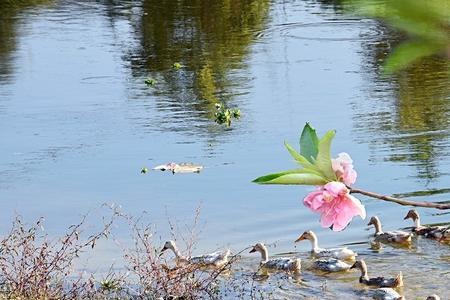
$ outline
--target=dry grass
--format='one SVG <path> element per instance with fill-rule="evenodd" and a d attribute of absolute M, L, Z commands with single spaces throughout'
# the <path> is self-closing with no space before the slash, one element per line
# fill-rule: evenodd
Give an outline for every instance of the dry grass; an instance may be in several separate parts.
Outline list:
<path fill-rule="evenodd" d="M 88 235 L 87 215 L 83 216 L 78 224 L 70 226 L 60 238 L 51 240 L 43 227 L 42 218 L 30 225 L 25 224 L 19 216 L 14 220 L 10 232 L 0 241 L 0 299 L 31 299 L 35 300 L 66 299 L 153 299 L 157 300 L 176 299 L 247 299 L 257 299 L 258 292 L 253 284 L 253 274 L 242 275 L 237 279 L 230 275 L 230 271 L 244 250 L 232 256 L 227 264 L 221 268 L 206 270 L 191 264 L 175 265 L 160 255 L 161 241 L 154 241 L 155 231 L 151 224 L 144 223 L 146 216 L 135 218 L 125 215 L 113 206 L 111 215 L 103 219 L 102 226 L 92 234 Z M 75 269 L 81 263 L 78 259 L 81 254 L 93 256 L 98 242 L 110 238 L 112 226 L 121 218 L 129 225 L 133 243 L 122 249 L 126 264 L 119 273 L 111 267 L 107 275 L 97 278 L 96 274 Z M 196 241 L 199 212 L 197 209 L 193 224 L 184 228 L 184 234 L 176 235 L 175 231 L 181 230 L 169 221 L 173 239 L 177 238 L 184 246 L 186 256 L 190 257 Z"/>

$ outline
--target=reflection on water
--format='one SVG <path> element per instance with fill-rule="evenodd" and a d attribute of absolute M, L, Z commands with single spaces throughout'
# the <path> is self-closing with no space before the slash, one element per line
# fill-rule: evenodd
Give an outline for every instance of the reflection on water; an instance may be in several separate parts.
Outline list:
<path fill-rule="evenodd" d="M 157 79 L 156 96 L 156 108 L 168 116 L 161 121 L 166 129 L 177 130 L 178 124 L 173 124 L 173 119 L 182 118 L 188 126 L 212 129 L 208 124 L 197 124 L 205 117 L 212 119 L 215 102 L 231 102 L 234 97 L 245 91 L 250 80 L 245 60 L 254 39 L 255 32 L 263 28 L 268 12 L 269 0 L 261 0 L 205 1 L 201 0 L 167 1 L 145 0 L 142 6 L 142 18 L 135 26 L 135 33 L 138 43 L 124 59 L 130 62 L 133 76 L 142 82 L 146 76 Z M 183 67 L 179 70 L 172 70 L 173 63 L 180 63 Z M 152 122 L 144 122 L 145 126 Z"/>
<path fill-rule="evenodd" d="M 417 169 L 418 177 L 428 181 L 439 177 L 442 172 L 448 172 L 444 169 L 439 167 L 442 158 L 448 156 L 448 146 L 450 131 L 450 62 L 444 58 L 434 57 L 425 58 L 399 73 L 392 78 L 383 76 L 381 66 L 392 48 L 396 46 L 401 35 L 395 33 L 380 24 L 376 24 L 374 31 L 378 33 L 383 33 L 377 41 L 365 45 L 366 49 L 365 55 L 369 61 L 365 64 L 370 70 L 370 78 L 373 82 L 370 92 L 371 101 L 369 103 L 370 109 L 358 110 L 357 115 L 357 130 L 366 136 L 363 140 L 370 143 L 376 160 L 382 159 L 401 164 L 414 165 Z"/>

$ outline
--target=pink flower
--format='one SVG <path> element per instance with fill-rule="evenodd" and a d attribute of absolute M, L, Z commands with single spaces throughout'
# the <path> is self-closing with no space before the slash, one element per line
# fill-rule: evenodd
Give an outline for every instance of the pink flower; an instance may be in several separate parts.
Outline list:
<path fill-rule="evenodd" d="M 332 168 L 336 175 L 339 181 L 343 182 L 345 185 L 350 186 L 355 182 L 357 177 L 357 173 L 353 168 L 353 161 L 350 156 L 346 153 L 340 153 L 336 159 L 332 159 Z"/>
<path fill-rule="evenodd" d="M 366 212 L 364 207 L 360 201 L 351 195 L 343 182 L 331 182 L 319 187 L 316 191 L 309 193 L 304 199 L 304 204 L 314 212 L 321 213 L 321 217 L 320 221 L 323 228 L 330 228 L 334 231 L 341 231 L 348 225 L 354 216 L 358 215 L 364 220 L 366 216 Z"/>

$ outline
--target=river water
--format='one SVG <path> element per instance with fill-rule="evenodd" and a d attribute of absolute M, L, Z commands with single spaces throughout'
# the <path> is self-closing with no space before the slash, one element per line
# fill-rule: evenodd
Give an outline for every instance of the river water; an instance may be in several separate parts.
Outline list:
<path fill-rule="evenodd" d="M 321 228 L 317 216 L 302 206 L 301 199 L 313 188 L 298 186 L 262 186 L 251 183 L 254 178 L 269 173 L 292 168 L 294 163 L 283 146 L 285 140 L 296 146 L 302 126 L 309 120 L 321 135 L 329 129 L 338 130 L 332 149 L 334 155 L 344 151 L 351 155 L 359 175 L 356 186 L 377 192 L 433 201 L 450 200 L 450 88 L 449 63 L 438 58 L 427 59 L 394 76 L 382 76 L 382 62 L 401 37 L 379 23 L 347 16 L 338 1 L 188 1 L 60 1 L 15 10 L 0 6 L 0 157 L 0 231 L 6 233 L 15 214 L 21 214 L 28 222 L 44 215 L 48 234 L 56 235 L 88 211 L 96 210 L 104 203 L 115 203 L 134 216 L 148 211 L 148 221 L 156 225 L 162 241 L 169 238 L 168 218 L 182 224 L 191 222 L 196 208 L 200 206 L 200 233 L 196 253 L 228 246 L 237 251 L 259 241 L 276 246 L 269 248 L 270 253 L 297 252 L 306 257 L 308 243 L 295 245 L 292 241 L 309 228 L 318 233 L 320 245 L 328 247 L 349 244 L 367 260 L 371 275 L 392 275 L 401 270 L 405 278 L 404 294 L 411 300 L 435 292 L 448 299 L 450 248 L 421 239 L 410 249 L 385 248 L 378 252 L 369 248 L 366 220 L 355 219 L 345 231 L 337 233 Z M 334 299 L 359 299 L 363 293 L 355 272 L 334 276 L 323 276 L 305 271 L 304 285 L 285 279 L 282 288 L 275 288 L 275 297 Z M 361 197 L 369 215 L 379 215 L 385 228 L 394 229 L 411 225 L 402 219 L 409 208 Z M 171 161 L 199 163 L 206 168 L 199 174 L 140 173 L 140 169 Z M 241 109 L 242 117 L 229 128 L 215 123 L 213 114 L 216 101 Z M 121 260 L 116 250 L 110 245 L 99 249 L 91 261 L 101 265 Z M 423 223 L 449 222 L 450 216 L 430 209 L 420 211 Z M 127 227 L 114 228 L 116 238 L 125 243 L 129 240 Z M 245 255 L 243 270 L 256 270 L 257 258 Z M 143 83 L 149 76 L 157 81 L 151 88 Z M 183 64 L 179 71 L 171 67 L 176 62 Z"/>

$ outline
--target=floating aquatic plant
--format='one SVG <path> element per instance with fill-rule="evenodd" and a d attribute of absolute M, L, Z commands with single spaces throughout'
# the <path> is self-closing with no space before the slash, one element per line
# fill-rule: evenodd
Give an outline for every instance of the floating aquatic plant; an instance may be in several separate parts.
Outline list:
<path fill-rule="evenodd" d="M 180 64 L 181 63 L 175 62 L 172 67 L 176 70 L 178 70 L 182 68 L 182 65 Z"/>
<path fill-rule="evenodd" d="M 151 78 L 147 78 L 144 82 L 145 82 L 145 84 L 149 86 L 153 86 L 156 85 L 157 81 L 155 79 Z"/>
<path fill-rule="evenodd" d="M 147 167 L 143 167 L 141 170 L 141 174 L 145 174 L 149 172 L 149 171 Z"/>
<path fill-rule="evenodd" d="M 231 125 L 232 119 L 238 119 L 242 116 L 241 115 L 240 109 L 237 108 L 233 109 L 226 108 L 223 104 L 217 103 L 215 105 L 216 111 L 214 115 L 215 117 L 215 122 L 219 124 L 226 124 L 229 128 Z"/>

